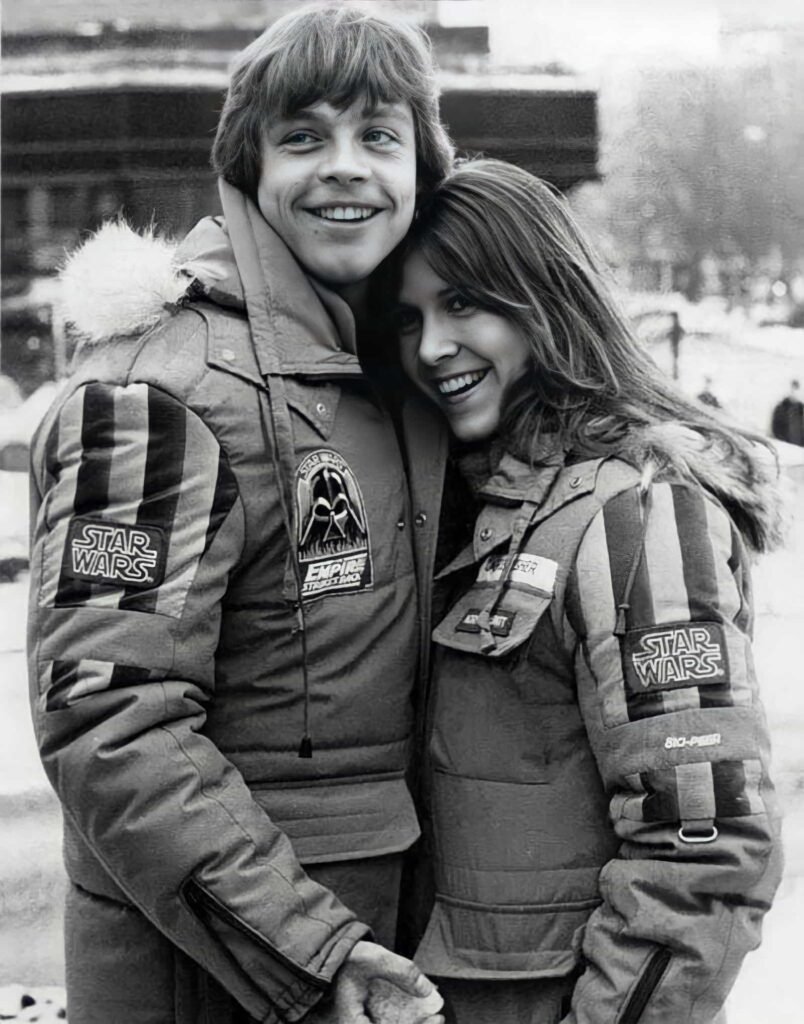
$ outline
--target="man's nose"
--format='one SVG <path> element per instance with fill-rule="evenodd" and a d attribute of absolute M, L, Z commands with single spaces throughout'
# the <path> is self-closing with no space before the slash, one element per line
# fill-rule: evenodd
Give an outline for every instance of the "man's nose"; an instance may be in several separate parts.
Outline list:
<path fill-rule="evenodd" d="M 460 348 L 459 343 L 452 337 L 447 325 L 436 319 L 434 320 L 426 320 L 422 326 L 418 355 L 419 361 L 430 366 L 435 366 L 443 361 L 456 355 Z"/>
<path fill-rule="evenodd" d="M 336 182 L 342 184 L 366 180 L 369 176 L 370 171 L 362 145 L 357 140 L 337 137 L 330 141 L 323 153 L 318 172 L 321 181 Z"/>

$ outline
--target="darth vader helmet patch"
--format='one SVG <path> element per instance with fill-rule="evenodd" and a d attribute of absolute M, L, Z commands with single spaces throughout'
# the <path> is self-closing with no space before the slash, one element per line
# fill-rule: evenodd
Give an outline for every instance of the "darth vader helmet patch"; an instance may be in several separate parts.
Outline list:
<path fill-rule="evenodd" d="M 319 449 L 306 456 L 297 470 L 296 491 L 298 534 L 298 552 L 302 584 L 302 599 L 307 600 L 334 592 L 343 593 L 370 589 L 374 580 L 368 528 L 363 498 L 355 476 L 343 458 L 331 449 Z"/>

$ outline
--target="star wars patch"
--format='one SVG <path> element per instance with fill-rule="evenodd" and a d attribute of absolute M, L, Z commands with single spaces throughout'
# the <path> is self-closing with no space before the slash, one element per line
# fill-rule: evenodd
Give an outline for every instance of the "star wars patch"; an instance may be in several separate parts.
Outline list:
<path fill-rule="evenodd" d="M 490 631 L 493 636 L 505 637 L 509 636 L 516 613 L 500 611 L 492 615 L 490 621 Z M 479 617 L 481 609 L 469 609 L 463 617 L 454 628 L 456 632 L 475 633 L 480 633 Z"/>
<path fill-rule="evenodd" d="M 623 663 L 627 687 L 631 693 L 636 694 L 703 685 L 722 684 L 728 682 L 728 661 L 724 629 L 720 623 L 685 623 L 676 625 L 650 627 L 628 631 L 623 638 Z"/>
<path fill-rule="evenodd" d="M 297 470 L 296 489 L 298 536 L 298 552 L 302 584 L 302 599 L 308 600 L 329 593 L 344 593 L 370 589 L 374 581 L 368 527 L 363 498 L 355 476 L 343 458 L 332 450 L 319 449 L 306 456 Z"/>
<path fill-rule="evenodd" d="M 515 556 L 514 561 L 507 578 L 509 582 L 540 591 L 549 595 L 553 594 L 558 564 L 550 559 L 526 553 L 520 553 Z M 504 577 L 510 559 L 510 555 L 489 555 L 482 564 L 477 579 L 477 583 L 497 583 Z"/>
<path fill-rule="evenodd" d="M 125 587 L 150 588 L 159 584 L 164 576 L 167 547 L 164 532 L 159 528 L 147 526 L 136 526 L 100 519 L 78 518 L 71 521 L 68 531 L 63 569 L 66 574 L 76 579 Z"/>

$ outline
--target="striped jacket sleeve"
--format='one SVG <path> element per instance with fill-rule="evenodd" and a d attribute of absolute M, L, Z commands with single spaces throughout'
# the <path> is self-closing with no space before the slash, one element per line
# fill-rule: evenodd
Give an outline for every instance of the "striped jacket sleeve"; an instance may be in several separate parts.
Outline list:
<path fill-rule="evenodd" d="M 213 696 L 222 599 L 244 544 L 244 517 L 235 477 L 214 434 L 196 414 L 164 391 L 143 383 L 118 386 L 92 382 L 77 389 L 44 425 L 34 445 L 34 505 L 29 652 L 33 715 L 42 758 L 68 819 L 120 889 L 167 936 L 214 975 L 258 1020 L 297 1019 L 320 998 L 338 965 L 366 929 L 326 890 L 314 884 L 301 869 L 287 840 L 253 800 L 241 776 L 204 734 L 205 707 Z M 196 910 L 199 894 L 219 909 L 214 930 Z"/>
<path fill-rule="evenodd" d="M 582 541 L 568 591 L 567 616 L 575 636 L 576 675 L 584 720 L 610 800 L 610 815 L 621 844 L 618 857 L 604 867 L 599 881 L 603 903 L 590 918 L 583 941 L 584 967 L 566 1024 L 712 1022 L 729 991 L 745 953 L 759 944 L 760 922 L 779 880 L 778 817 L 768 772 L 769 742 L 754 675 L 750 639 L 752 616 L 749 574 L 741 539 L 721 506 L 692 484 L 660 482 L 642 494 L 637 487 L 612 498 L 592 521 Z"/>

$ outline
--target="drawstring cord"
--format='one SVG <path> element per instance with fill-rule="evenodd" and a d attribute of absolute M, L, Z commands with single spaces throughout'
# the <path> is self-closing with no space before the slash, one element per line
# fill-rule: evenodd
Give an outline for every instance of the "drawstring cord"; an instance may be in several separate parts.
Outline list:
<path fill-rule="evenodd" d="M 492 631 L 492 618 L 510 580 L 510 576 L 527 534 L 533 525 L 532 518 L 540 505 L 524 500 L 522 510 L 529 509 L 531 513 L 520 517 L 520 526 L 513 532 L 509 546 L 509 551 L 505 558 L 503 575 L 491 599 L 478 613 L 477 622 L 480 634 L 480 653 L 487 654 L 498 646 Z"/>
<path fill-rule="evenodd" d="M 627 614 L 630 609 L 630 596 L 642 558 L 647 531 L 650 506 L 650 485 L 640 485 L 640 502 L 642 510 L 642 518 L 640 540 L 633 555 L 625 587 L 620 601 L 617 606 L 617 612 L 615 626 L 613 632 L 617 637 L 623 637 L 626 632 L 626 622 Z"/>

